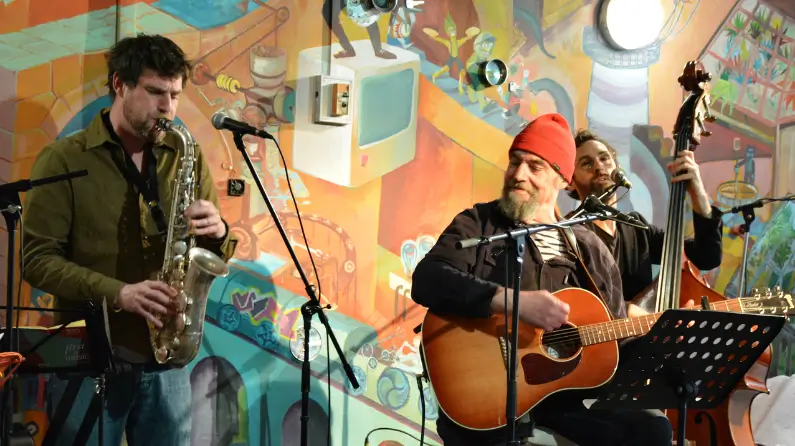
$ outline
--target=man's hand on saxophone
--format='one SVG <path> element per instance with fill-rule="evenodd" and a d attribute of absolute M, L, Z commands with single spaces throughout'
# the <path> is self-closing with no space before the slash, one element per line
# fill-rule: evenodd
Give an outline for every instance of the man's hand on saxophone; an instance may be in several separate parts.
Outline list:
<path fill-rule="evenodd" d="M 173 314 L 173 305 L 172 300 L 177 294 L 175 289 L 162 282 L 148 280 L 138 283 L 125 285 L 121 290 L 116 302 L 120 309 L 140 315 L 149 321 L 159 329 L 162 328 L 162 322 L 155 316 L 158 314 Z"/>
<path fill-rule="evenodd" d="M 187 208 L 184 215 L 190 222 L 190 229 L 191 233 L 197 236 L 205 235 L 215 239 L 221 239 L 225 237 L 227 229 L 218 210 L 211 201 L 204 200 L 196 200 Z"/>

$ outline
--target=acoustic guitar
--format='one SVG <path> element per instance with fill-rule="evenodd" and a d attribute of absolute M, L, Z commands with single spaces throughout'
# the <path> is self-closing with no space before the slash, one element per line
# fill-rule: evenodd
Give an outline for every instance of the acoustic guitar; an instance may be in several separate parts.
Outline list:
<path fill-rule="evenodd" d="M 570 305 L 569 323 L 550 333 L 520 322 L 518 334 L 517 418 L 523 416 L 551 394 L 566 390 L 596 388 L 607 383 L 615 373 L 619 358 L 618 340 L 646 334 L 663 313 L 658 313 L 613 321 L 610 311 L 599 298 L 585 289 L 568 288 L 552 293 L 560 300 Z M 438 315 L 428 311 L 422 324 L 421 345 L 429 378 L 441 410 L 456 424 L 472 430 L 491 430 L 506 426 L 506 402 L 509 350 L 506 321 L 504 315 L 494 315 L 488 318 L 467 318 Z M 787 314 L 795 309 L 791 295 L 769 293 L 765 296 L 741 298 L 710 304 L 709 310 L 762 314 Z"/>

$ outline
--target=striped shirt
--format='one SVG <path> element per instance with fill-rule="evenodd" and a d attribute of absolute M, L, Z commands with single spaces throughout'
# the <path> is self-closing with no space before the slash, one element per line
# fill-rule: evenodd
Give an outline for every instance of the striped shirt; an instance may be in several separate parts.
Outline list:
<path fill-rule="evenodd" d="M 559 230 L 546 230 L 531 235 L 530 237 L 533 241 L 539 250 L 543 260 L 546 262 L 552 258 L 562 256 L 571 260 L 575 259 L 573 254 L 564 240 L 563 240 Z"/>

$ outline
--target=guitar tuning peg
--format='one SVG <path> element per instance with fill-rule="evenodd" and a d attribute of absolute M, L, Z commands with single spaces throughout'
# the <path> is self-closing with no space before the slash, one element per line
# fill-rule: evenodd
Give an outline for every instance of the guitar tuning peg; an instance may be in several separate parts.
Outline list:
<path fill-rule="evenodd" d="M 759 295 L 759 289 L 757 288 L 753 288 L 752 290 L 751 288 L 751 293 L 754 297 L 758 297 Z"/>
<path fill-rule="evenodd" d="M 706 131 L 706 130 L 701 132 L 701 136 L 706 137 L 708 137 L 712 135 L 712 132 L 710 131 Z"/>
<path fill-rule="evenodd" d="M 775 294 L 781 294 L 782 292 L 782 290 L 780 286 L 779 285 L 775 285 L 772 291 Z"/>
<path fill-rule="evenodd" d="M 768 287 L 764 287 L 762 290 L 763 295 L 764 294 L 769 295 L 771 294 L 771 289 Z"/>

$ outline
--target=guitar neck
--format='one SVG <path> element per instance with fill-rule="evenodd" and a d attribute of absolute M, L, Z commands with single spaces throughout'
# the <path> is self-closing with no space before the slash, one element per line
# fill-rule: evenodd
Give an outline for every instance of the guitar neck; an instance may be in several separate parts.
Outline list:
<path fill-rule="evenodd" d="M 651 328 L 664 312 L 660 312 L 641 316 L 582 326 L 577 329 L 583 346 L 619 340 L 631 337 L 644 335 L 649 332 Z M 755 301 L 755 298 L 738 298 L 710 304 L 709 309 L 715 311 L 746 313 L 759 313 L 759 308 L 752 305 L 746 310 L 744 303 Z"/>
<path fill-rule="evenodd" d="M 579 335 L 583 346 L 591 345 L 618 340 L 635 336 L 639 336 L 648 332 L 662 314 L 663 313 L 656 313 L 636 317 L 595 324 L 586 325 L 578 328 Z"/>

